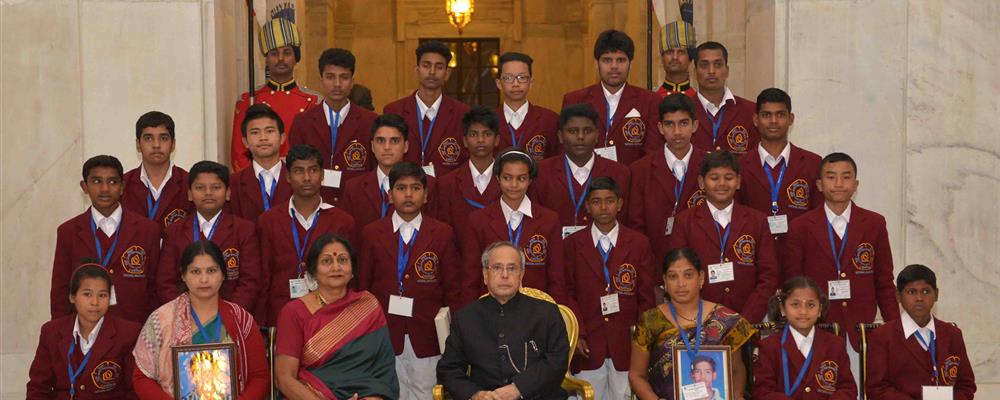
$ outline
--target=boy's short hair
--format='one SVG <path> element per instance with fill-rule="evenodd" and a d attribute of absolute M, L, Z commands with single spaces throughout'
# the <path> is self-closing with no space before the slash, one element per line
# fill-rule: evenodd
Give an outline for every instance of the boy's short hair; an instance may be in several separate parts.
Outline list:
<path fill-rule="evenodd" d="M 708 363 L 711 367 L 713 372 L 716 371 L 716 363 L 713 358 L 702 355 L 696 355 L 692 360 L 690 365 L 691 365 L 692 372 L 698 363 Z"/>
<path fill-rule="evenodd" d="M 898 275 L 896 279 L 896 283 L 897 291 L 901 293 L 908 284 L 920 281 L 924 281 L 936 290 L 937 289 L 936 274 L 927 266 L 919 264 L 912 264 L 905 267 Z"/>
<path fill-rule="evenodd" d="M 669 113 L 680 112 L 678 111 L 687 112 L 693 122 L 697 120 L 695 105 L 692 99 L 684 93 L 675 93 L 666 97 L 660 102 L 659 109 L 659 120 L 662 121 L 664 116 Z"/>
<path fill-rule="evenodd" d="M 371 138 L 374 139 L 376 131 L 382 127 L 388 127 L 393 128 L 400 132 L 405 142 L 408 141 L 408 128 L 404 119 L 400 116 L 395 114 L 387 113 L 376 117 L 371 126 Z"/>
<path fill-rule="evenodd" d="M 106 167 L 114 169 L 118 174 L 119 178 L 122 178 L 124 174 L 123 167 L 121 163 L 116 157 L 108 155 L 98 155 L 93 157 L 92 157 L 85 161 L 82 168 L 82 177 L 84 181 L 86 181 L 92 169 L 98 167 Z"/>
<path fill-rule="evenodd" d="M 563 130 L 564 128 L 571 118 L 578 117 L 584 117 L 591 121 L 595 127 L 601 126 L 599 123 L 600 117 L 596 110 L 588 103 L 579 103 L 570 105 L 561 110 L 559 117 L 559 130 Z"/>
<path fill-rule="evenodd" d="M 736 156 L 727 150 L 720 150 L 707 154 L 700 167 L 700 176 L 703 177 L 707 176 L 708 172 L 713 169 L 722 167 L 731 169 L 738 175 L 740 172 L 739 160 Z"/>
<path fill-rule="evenodd" d="M 388 176 L 390 187 L 393 187 L 398 180 L 405 177 L 412 177 L 418 179 L 425 189 L 427 185 L 427 178 L 423 168 L 412 162 L 408 161 L 403 161 L 394 165 L 390 170 Z"/>
<path fill-rule="evenodd" d="M 528 68 L 529 75 L 532 74 L 532 69 L 533 59 L 526 54 L 517 52 L 505 52 L 499 57 L 498 64 L 498 71 L 502 71 L 504 63 L 518 61 L 526 64 Z"/>
<path fill-rule="evenodd" d="M 157 111 L 150 111 L 140 116 L 136 122 L 135 127 L 135 134 L 137 142 L 141 138 L 142 132 L 145 128 L 164 126 L 167 130 L 172 140 L 175 139 L 175 124 L 172 118 L 167 114 Z"/>
<path fill-rule="evenodd" d="M 699 60 L 701 52 L 707 50 L 721 50 L 725 64 L 728 65 L 728 51 L 724 45 L 718 42 L 712 41 L 708 41 L 699 45 L 695 50 L 695 58 L 694 58 L 696 65 Z"/>
<path fill-rule="evenodd" d="M 188 178 L 188 188 L 190 189 L 193 185 L 198 175 L 203 174 L 215 174 L 224 184 L 227 188 L 229 185 L 229 175 L 230 177 L 229 169 L 225 166 L 216 162 L 207 160 L 203 160 L 194 164 L 189 171 Z"/>
<path fill-rule="evenodd" d="M 241 123 L 241 133 L 244 138 L 247 136 L 247 127 L 250 121 L 266 118 L 274 120 L 276 122 L 277 128 L 280 134 L 285 134 L 285 128 L 284 123 L 280 116 L 268 105 L 263 103 L 258 103 L 253 105 L 252 105 L 246 110 L 243 121 Z"/>
<path fill-rule="evenodd" d="M 354 84 L 348 96 L 352 104 L 371 111 L 374 111 L 373 99 L 371 91 L 367 86 L 360 84 Z"/>
<path fill-rule="evenodd" d="M 522 149 L 515 147 L 511 147 L 501 152 L 497 157 L 495 163 L 494 161 L 493 173 L 495 177 L 499 177 L 502 172 L 504 164 L 508 163 L 519 162 L 527 164 L 529 169 L 529 178 L 534 179 L 537 177 L 538 173 L 537 165 L 534 159 Z"/>
<path fill-rule="evenodd" d="M 342 48 L 328 48 L 322 52 L 318 61 L 319 73 L 322 77 L 326 66 L 331 65 L 337 66 L 348 69 L 353 76 L 355 72 L 356 58 L 350 51 Z"/>
<path fill-rule="evenodd" d="M 631 61 L 633 59 L 635 46 L 633 40 L 624 32 L 612 29 L 601 32 L 595 42 L 594 49 L 594 59 L 599 60 L 602 55 L 610 52 L 621 51 L 626 54 L 627 58 Z"/>
<path fill-rule="evenodd" d="M 463 135 L 467 135 L 470 128 L 473 123 L 477 123 L 486 127 L 496 134 L 498 134 L 499 124 L 499 119 L 495 112 L 490 108 L 483 106 L 474 106 L 465 113 L 462 119 L 463 129 Z"/>
<path fill-rule="evenodd" d="M 592 179 L 587 189 L 587 194 L 586 198 L 589 199 L 594 192 L 598 190 L 607 190 L 611 191 L 619 198 L 621 198 L 621 191 L 619 186 L 613 178 L 605 176 L 597 177 Z"/>
<path fill-rule="evenodd" d="M 760 92 L 756 99 L 756 112 L 759 113 L 763 103 L 780 103 L 784 104 L 790 113 L 792 110 L 792 106 L 791 99 L 788 93 L 778 88 L 767 88 Z"/>
<path fill-rule="evenodd" d="M 292 168 L 295 161 L 306 160 L 314 160 L 321 168 L 323 164 L 323 157 L 321 152 L 315 147 L 309 144 L 298 144 L 291 147 L 286 156 L 285 162 L 286 170 L 291 171 Z"/>
<path fill-rule="evenodd" d="M 422 56 L 427 53 L 435 53 L 441 55 L 445 60 L 447 65 L 452 59 L 452 55 L 448 46 L 441 41 L 431 40 L 419 44 L 415 52 L 416 54 L 416 63 L 419 65 Z"/>
<path fill-rule="evenodd" d="M 835 152 L 829 154 L 822 159 L 819 165 L 818 170 L 818 176 L 822 176 L 822 172 L 825 165 L 832 163 L 839 162 L 846 162 L 850 163 L 853 169 L 856 177 L 857 175 L 857 165 L 853 158 L 845 153 L 839 152 Z"/>

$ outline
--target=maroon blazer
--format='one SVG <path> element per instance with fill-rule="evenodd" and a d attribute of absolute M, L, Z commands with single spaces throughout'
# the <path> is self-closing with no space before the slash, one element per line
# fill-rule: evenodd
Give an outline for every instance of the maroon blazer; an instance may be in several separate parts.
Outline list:
<path fill-rule="evenodd" d="M 921 398 L 923 385 L 935 385 L 930 353 L 922 348 L 914 335 L 905 340 L 901 321 L 896 319 L 875 330 L 868 339 L 866 391 L 870 399 L 907 400 Z M 953 325 L 935 318 L 935 343 L 939 375 L 939 385 L 953 386 L 954 398 L 958 400 L 972 400 L 977 389 L 974 373 L 969 360 L 961 330 Z"/>
<path fill-rule="evenodd" d="M 545 291 L 559 304 L 566 304 L 568 297 L 566 290 L 565 269 L 563 244 L 558 217 L 555 213 L 533 202 L 531 208 L 533 217 L 525 217 L 521 223 L 523 227 L 520 239 L 516 244 L 520 246 L 526 259 L 525 271 L 521 286 L 534 288 Z M 494 242 L 510 240 L 508 236 L 508 226 L 498 201 L 486 207 L 469 214 L 468 223 L 458 225 L 459 237 L 464 238 L 460 243 L 463 261 L 461 305 L 469 304 L 486 292 L 482 272 L 481 256 L 484 249 Z"/>
<path fill-rule="evenodd" d="M 893 261 L 884 217 L 853 204 L 844 253 L 841 258 L 842 274 L 838 279 L 833 253 L 830 244 L 824 207 L 820 206 L 804 214 L 790 223 L 784 265 L 784 279 L 805 274 L 814 279 L 822 290 L 826 290 L 829 280 L 846 279 L 851 280 L 851 300 L 831 300 L 826 320 L 852 329 L 844 331 L 852 332 L 857 323 L 873 323 L 876 313 L 876 304 L 881 312 L 883 320 L 892 321 L 900 318 L 893 276 Z M 857 335 L 851 333 L 850 338 L 854 348 L 859 349 Z M 835 245 L 840 249 L 841 239 L 834 234 Z"/>
<path fill-rule="evenodd" d="M 778 215 L 787 215 L 790 222 L 807 211 L 822 206 L 824 197 L 815 185 L 819 175 L 821 156 L 791 144 L 790 159 L 783 180 L 779 186 L 778 203 Z M 741 176 L 741 187 L 736 196 L 736 201 L 770 216 L 771 212 L 770 184 L 762 166 L 763 162 L 756 146 L 740 158 Z M 764 163 L 770 169 L 772 178 L 776 180 L 780 172 L 780 167 L 774 169 Z"/>
<path fill-rule="evenodd" d="M 394 208 L 388 195 L 380 196 L 380 191 L 377 172 L 373 170 L 364 173 L 347 182 L 344 186 L 343 196 L 340 207 L 354 218 L 358 234 L 367 225 L 393 213 Z M 427 176 L 427 185 L 426 189 L 427 201 L 423 208 L 425 215 L 435 216 L 437 192 L 437 180 L 431 176 Z M 381 212 L 383 201 L 386 205 L 386 211 L 383 216 Z"/>
<path fill-rule="evenodd" d="M 149 314 L 160 304 L 155 293 L 154 281 L 159 262 L 161 227 L 143 216 L 125 209 L 122 214 L 122 220 L 117 234 L 120 238 L 111 256 L 107 267 L 116 295 L 117 305 L 110 307 L 108 314 L 143 324 Z M 50 310 L 53 319 L 73 313 L 73 308 L 68 299 L 70 283 L 73 274 L 81 259 L 90 257 L 97 258 L 94 236 L 91 231 L 91 212 L 89 208 L 85 212 L 58 226 L 50 294 Z M 113 241 L 98 228 L 96 234 L 104 251 L 108 251 Z"/>
<path fill-rule="evenodd" d="M 822 400 L 826 399 L 847 400 L 856 400 L 858 396 L 858 389 L 851 371 L 850 360 L 845 349 L 844 339 L 816 327 L 812 347 L 812 359 L 800 385 L 790 398 L 795 400 Z M 758 350 L 759 358 L 753 365 L 753 398 L 761 400 L 786 400 L 790 397 L 785 396 L 781 351 L 783 346 L 788 356 L 789 368 L 789 377 L 794 380 L 802 369 L 805 359 L 797 347 L 790 332 L 785 343 L 781 345 L 781 330 L 761 341 Z"/>
<path fill-rule="evenodd" d="M 575 104 L 584 103 L 591 105 L 601 117 L 598 123 L 598 148 L 605 147 L 605 138 L 608 146 L 617 147 L 618 162 L 627 166 L 652 151 L 662 150 L 664 140 L 658 131 L 659 116 L 658 109 L 661 98 L 655 93 L 642 88 L 626 84 L 612 121 L 609 138 L 605 136 L 608 107 L 605 99 L 602 85 L 599 83 L 565 94 L 563 98 L 562 108 Z M 634 107 L 640 114 L 639 118 L 624 118 Z"/>
<path fill-rule="evenodd" d="M 602 260 L 593 240 L 590 225 L 565 239 L 566 278 L 571 305 L 579 321 L 581 338 L 586 340 L 591 352 L 589 358 L 576 356 L 573 366 L 574 371 L 598 369 L 606 358 L 611 358 L 617 371 L 627 371 L 629 367 L 630 349 L 630 330 L 642 312 L 656 306 L 654 288 L 660 280 L 648 242 L 642 234 L 619 224 L 619 233 L 616 245 L 611 250 L 608 261 L 608 277 L 611 281 L 606 280 Z M 606 316 L 602 315 L 600 298 L 609 291 L 618 293 L 620 311 Z"/>
<path fill-rule="evenodd" d="M 309 238 L 305 241 L 307 232 L 297 220 L 288 214 L 288 201 L 274 205 L 270 211 L 263 213 L 257 223 L 257 235 L 260 240 L 262 277 L 261 282 L 261 301 L 257 302 L 255 317 L 266 326 L 275 326 L 281 308 L 290 301 L 289 280 L 299 277 L 299 263 L 291 229 L 297 229 L 300 240 L 304 243 L 302 263 L 306 261 L 309 249 L 318 237 L 325 233 L 335 233 L 344 237 L 351 243 L 355 243 L 356 234 L 355 219 L 343 210 L 336 207 L 320 211 Z M 306 272 L 306 267 L 301 265 L 302 273 Z"/>
<path fill-rule="evenodd" d="M 434 319 L 441 307 L 449 306 L 453 310 L 458 310 L 460 294 L 460 259 L 452 227 L 425 215 L 412 247 L 404 272 L 402 296 L 414 298 L 413 317 L 409 318 L 388 313 L 389 295 L 400 295 L 400 285 L 397 273 L 398 233 L 393 233 L 391 214 L 366 226 L 362 231 L 359 260 L 359 267 L 356 272 L 358 287 L 362 290 L 367 290 L 377 297 L 381 303 L 388 322 L 390 336 L 396 355 L 403 353 L 404 335 L 409 334 L 415 355 L 421 358 L 439 355 L 440 351 L 436 333 Z"/>
<path fill-rule="evenodd" d="M 557 137 L 559 126 L 559 114 L 553 111 L 529 102 L 527 113 L 523 122 L 515 131 L 509 124 L 504 113 L 504 108 L 502 104 L 495 111 L 499 119 L 500 127 L 497 133 L 501 139 L 497 151 L 501 151 L 510 147 L 518 147 L 523 149 L 530 155 L 537 160 L 561 154 L 562 150 Z"/>
<path fill-rule="evenodd" d="M 324 106 L 313 107 L 297 115 L 289 136 L 290 147 L 299 144 L 308 144 L 318 148 L 323 155 L 323 168 L 342 171 L 341 188 L 322 187 L 321 191 L 324 201 L 337 207 L 342 196 L 344 184 L 351 179 L 373 169 L 376 165 L 374 156 L 370 156 L 371 152 L 371 126 L 378 114 L 353 104 L 352 103 L 350 110 L 338 129 L 336 149 L 330 149 L 331 131 L 324 114 Z"/>
<path fill-rule="evenodd" d="M 137 398 L 132 390 L 131 379 L 135 363 L 132 352 L 142 326 L 136 323 L 106 315 L 96 339 L 90 350 L 90 357 L 82 372 L 76 379 L 75 399 L 106 399 Z M 76 317 L 75 312 L 47 322 L 42 326 L 38 346 L 29 370 L 29 381 L 27 385 L 27 399 L 69 399 L 70 380 L 67 368 L 69 350 L 75 339 L 73 334 Z M 84 357 L 78 343 L 72 355 L 73 367 L 78 369 Z"/>
<path fill-rule="evenodd" d="M 736 311 L 752 322 L 760 322 L 767 311 L 768 300 L 778 287 L 781 274 L 778 267 L 774 251 L 774 241 L 769 233 L 766 218 L 760 212 L 738 204 L 734 204 L 730 221 L 731 233 L 724 247 L 724 259 L 734 263 L 735 280 L 729 282 L 709 284 L 708 265 L 719 262 L 720 236 L 707 204 L 678 213 L 668 248 L 689 247 L 697 253 L 705 270 L 705 279 L 701 294 L 704 299 L 722 304 Z"/>
<path fill-rule="evenodd" d="M 226 264 L 222 268 L 224 279 L 220 292 L 223 299 L 237 303 L 247 310 L 254 310 L 254 306 L 261 289 L 261 270 L 260 247 L 254 224 L 223 210 L 217 221 L 218 225 L 211 239 L 221 250 Z M 184 249 L 194 241 L 192 225 L 197 217 L 193 215 L 168 227 L 162 246 L 160 262 L 156 280 L 157 293 L 162 304 L 177 297 L 183 284 L 180 275 L 180 259 Z M 204 235 L 199 231 L 199 240 L 205 240 Z"/>
<path fill-rule="evenodd" d="M 149 190 L 140 179 L 142 165 L 128 172 L 123 176 L 124 190 L 121 202 L 125 209 L 139 214 L 160 224 L 163 230 L 172 223 L 183 219 L 193 212 L 195 208 L 192 202 L 188 200 L 188 172 L 174 164 L 172 168 L 172 175 L 165 185 L 160 195 L 158 207 L 154 206 L 157 210 L 154 218 L 149 218 L 149 210 L 147 206 L 147 198 L 151 199 Z"/>
<path fill-rule="evenodd" d="M 579 225 L 588 225 L 592 219 L 582 202 L 577 213 L 573 213 L 575 206 L 569 196 L 569 189 L 568 184 L 572 184 L 577 201 L 585 196 L 585 186 L 581 185 L 571 176 L 568 183 L 566 175 L 566 162 L 570 162 L 563 154 L 543 160 L 538 163 L 539 174 L 529 187 L 529 197 L 544 207 L 554 211 L 558 214 L 560 224 L 564 226 Z M 630 180 L 630 175 L 628 167 L 595 154 L 593 167 L 590 174 L 591 178 L 602 177 L 609 177 L 615 180 L 624 196 L 628 191 Z M 624 207 L 619 215 L 628 215 Z M 626 204 L 627 198 L 623 198 L 623 205 Z"/>
<path fill-rule="evenodd" d="M 723 117 L 718 130 L 718 136 L 714 144 L 712 135 L 713 125 L 700 101 L 696 100 L 696 112 L 699 123 L 698 128 L 691 140 L 695 147 L 711 151 L 722 150 L 727 150 L 737 155 L 753 152 L 760 141 L 760 136 L 753 122 L 753 116 L 757 110 L 754 102 L 735 95 L 735 102 L 730 101 L 723 105 Z"/>
<path fill-rule="evenodd" d="M 466 221 L 468 216 L 474 211 L 494 203 L 499 200 L 501 194 L 497 180 L 492 178 L 484 192 L 480 194 L 473 181 L 469 164 L 465 164 L 437 180 L 437 197 L 435 203 L 437 210 L 436 215 L 441 221 L 453 226 L 460 221 Z"/>
<path fill-rule="evenodd" d="M 259 178 L 255 176 L 252 166 L 230 175 L 230 193 L 229 210 L 236 216 L 255 223 L 259 216 L 265 211 Z M 275 189 L 274 198 L 270 200 L 272 206 L 289 200 L 293 192 L 285 174 L 288 172 L 282 161 L 282 167 Z"/>
<path fill-rule="evenodd" d="M 418 109 L 414 92 L 385 106 L 382 112 L 400 115 L 406 121 L 408 128 L 408 138 L 410 145 L 405 159 L 423 165 L 433 163 L 436 176 L 442 176 L 458 167 L 468 159 L 468 152 L 463 145 L 464 129 L 462 123 L 462 118 L 469 109 L 468 105 L 446 95 L 442 95 L 442 101 L 434 123 L 434 130 L 430 131 L 423 162 L 421 158 L 421 141 L 418 120 Z M 430 118 L 425 118 L 423 125 L 426 136 L 430 127 Z"/>
<path fill-rule="evenodd" d="M 666 229 L 667 220 L 673 212 L 674 196 L 674 187 L 680 183 L 673 175 L 662 151 L 650 153 L 630 166 L 631 180 L 626 225 L 646 235 L 652 247 L 655 260 L 662 260 L 669 250 Z M 701 149 L 693 148 L 680 194 L 681 200 L 677 205 L 677 213 L 687 209 L 699 206 L 705 202 L 704 191 L 700 190 L 698 184 L 700 165 L 706 154 Z"/>

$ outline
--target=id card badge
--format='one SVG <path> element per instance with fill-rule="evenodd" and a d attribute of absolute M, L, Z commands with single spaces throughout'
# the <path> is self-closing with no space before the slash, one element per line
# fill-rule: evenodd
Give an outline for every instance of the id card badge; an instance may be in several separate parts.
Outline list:
<path fill-rule="evenodd" d="M 336 188 L 340 188 L 341 184 L 342 176 L 342 171 L 330 169 L 324 169 L 324 177 L 321 185 L 324 187 Z"/>
<path fill-rule="evenodd" d="M 788 224 L 787 215 L 773 215 L 767 217 L 768 224 L 771 234 L 780 234 L 788 232 Z"/>
<path fill-rule="evenodd" d="M 954 398 L 952 386 L 922 386 L 922 400 L 951 400 Z"/>
<path fill-rule="evenodd" d="M 667 218 L 665 229 L 665 235 L 671 235 L 674 223 L 674 217 L 672 216 Z"/>
<path fill-rule="evenodd" d="M 596 148 L 595 151 L 596 154 L 607 159 L 617 162 L 618 160 L 616 147 L 612 146 L 607 146 L 609 147 Z"/>
<path fill-rule="evenodd" d="M 692 383 L 694 384 L 685 385 L 681 387 L 682 395 L 682 399 L 705 399 L 709 398 L 708 388 L 705 382 Z"/>
<path fill-rule="evenodd" d="M 110 291 L 110 295 L 109 306 L 115 306 L 117 303 L 117 301 L 115 288 L 112 284 Z"/>
<path fill-rule="evenodd" d="M 712 264 L 708 265 L 709 275 L 709 284 L 727 282 L 735 280 L 734 269 L 733 262 L 726 262 L 722 263 Z"/>
<path fill-rule="evenodd" d="M 388 309 L 389 314 L 397 315 L 407 317 L 412 317 L 414 299 L 402 296 L 390 295 L 390 299 Z"/>
<path fill-rule="evenodd" d="M 845 280 L 836 280 L 828 281 L 828 298 L 831 300 L 846 300 L 851 298 L 851 289 L 850 280 L 843 279 Z"/>
<path fill-rule="evenodd" d="M 299 278 L 295 279 L 289 279 L 289 288 L 290 298 L 293 299 L 300 298 L 308 294 L 308 288 L 306 280 L 303 278 Z"/>
<path fill-rule="evenodd" d="M 423 165 L 422 168 L 427 176 L 436 177 L 435 172 L 434 166 L 433 164 Z"/>
<path fill-rule="evenodd" d="M 562 239 L 564 239 L 570 235 L 586 227 L 584 226 L 563 226 L 562 229 Z"/>
<path fill-rule="evenodd" d="M 617 293 L 614 293 L 602 296 L 600 299 L 602 311 L 602 315 L 606 316 L 620 311 L 619 297 Z"/>

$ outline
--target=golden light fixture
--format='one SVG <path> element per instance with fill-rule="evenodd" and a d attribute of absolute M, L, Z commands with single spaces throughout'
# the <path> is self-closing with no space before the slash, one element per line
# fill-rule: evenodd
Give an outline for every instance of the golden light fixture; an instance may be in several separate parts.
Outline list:
<path fill-rule="evenodd" d="M 474 0 L 446 0 L 446 13 L 448 16 L 450 24 L 457 28 L 461 36 L 463 28 L 471 22 L 474 11 Z"/>

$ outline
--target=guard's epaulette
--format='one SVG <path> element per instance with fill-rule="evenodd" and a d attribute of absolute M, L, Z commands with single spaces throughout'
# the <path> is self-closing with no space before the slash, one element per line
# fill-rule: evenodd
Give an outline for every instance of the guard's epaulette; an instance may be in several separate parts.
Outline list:
<path fill-rule="evenodd" d="M 299 88 L 303 93 L 308 95 L 315 96 L 320 99 L 323 95 L 318 92 L 314 91 L 305 86 L 300 85 Z"/>

